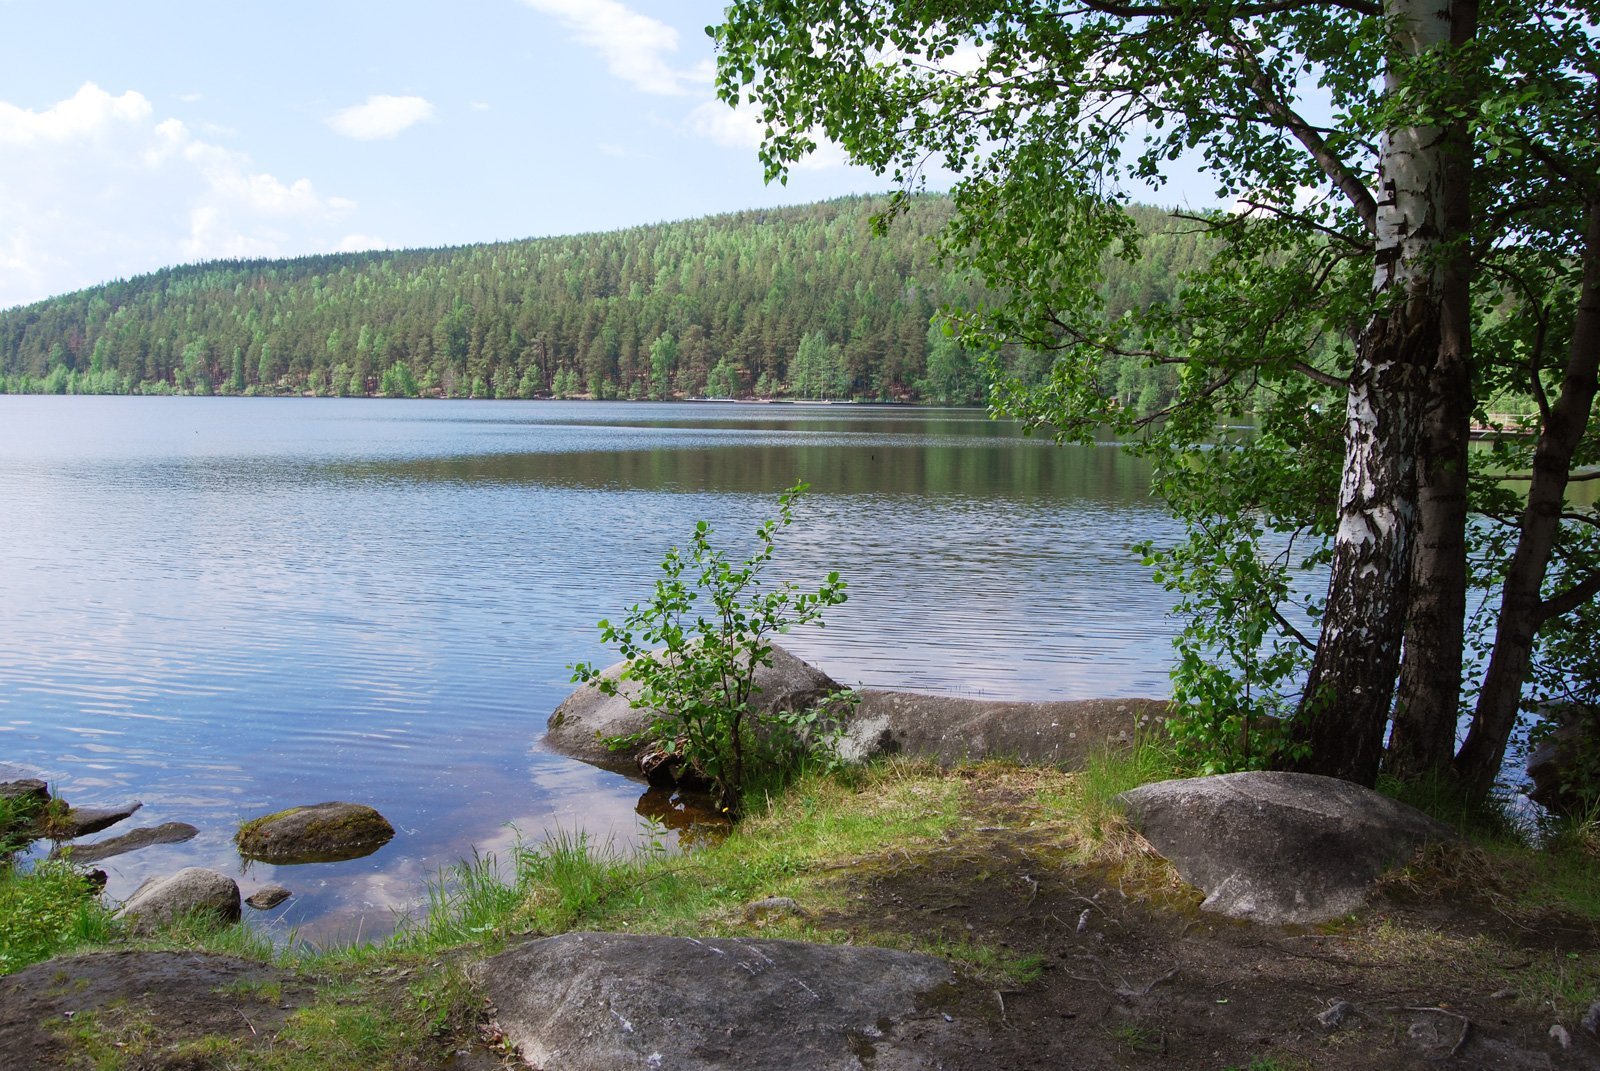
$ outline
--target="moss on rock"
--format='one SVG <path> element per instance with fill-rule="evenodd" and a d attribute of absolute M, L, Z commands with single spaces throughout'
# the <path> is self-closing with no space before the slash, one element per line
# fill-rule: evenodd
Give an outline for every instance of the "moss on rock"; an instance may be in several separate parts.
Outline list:
<path fill-rule="evenodd" d="M 270 863 L 293 863 L 335 861 L 361 857 L 375 852 L 394 836 L 394 827 L 378 812 L 369 806 L 345 802 L 326 802 L 309 806 L 294 807 L 250 820 L 242 824 L 235 837 L 235 843 L 243 857 Z"/>

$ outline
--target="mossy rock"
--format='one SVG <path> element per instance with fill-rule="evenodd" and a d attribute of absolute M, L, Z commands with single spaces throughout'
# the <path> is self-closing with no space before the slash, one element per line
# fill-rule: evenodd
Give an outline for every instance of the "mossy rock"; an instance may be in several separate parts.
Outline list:
<path fill-rule="evenodd" d="M 329 862 L 362 857 L 375 852 L 394 836 L 394 827 L 378 812 L 369 806 L 345 802 L 327 802 L 309 806 L 296 807 L 253 819 L 243 824 L 234 839 L 241 855 L 248 859 L 277 864 L 284 863 Z"/>

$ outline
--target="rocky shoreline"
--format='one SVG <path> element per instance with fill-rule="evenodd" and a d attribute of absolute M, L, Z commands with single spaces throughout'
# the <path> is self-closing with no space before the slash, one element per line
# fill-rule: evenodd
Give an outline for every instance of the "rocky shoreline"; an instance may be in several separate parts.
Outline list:
<path fill-rule="evenodd" d="M 1240 774 L 1150 784 L 1125 794 L 1130 852 L 1174 871 L 1171 890 L 1129 894 L 1120 864 L 1073 865 L 1060 854 L 1061 833 L 1040 808 L 1037 783 L 1065 784 L 1093 753 L 1159 733 L 1166 704 L 1154 699 L 1019 704 L 867 689 L 842 729 L 839 752 L 855 761 L 916 757 L 963 796 L 963 819 L 934 844 L 884 844 L 882 858 L 839 862 L 843 893 L 828 907 L 769 896 L 687 935 L 574 931 L 520 941 L 493 955 L 464 948 L 458 964 L 490 1047 L 464 1046 L 451 1059 L 455 1069 L 498 1066 L 515 1053 L 526 1067 L 578 1071 L 618 1068 L 1030 1068 L 1135 1066 L 1383 1069 L 1443 1062 L 1465 1067 L 1600 1067 L 1600 1000 L 1567 1023 L 1541 1012 L 1505 985 L 1491 989 L 1498 966 L 1413 962 L 1403 948 L 1361 951 L 1391 927 L 1438 936 L 1493 928 L 1469 892 L 1408 907 L 1394 867 L 1471 855 L 1449 827 L 1367 789 L 1308 775 Z M 246 1024 L 252 1032 L 287 1024 L 312 982 L 294 971 L 220 957 L 151 951 L 98 953 L 39 964 L 0 981 L 0 1051 L 53 1067 L 70 1054 L 42 1023 L 106 1008 L 137 994 L 156 1018 L 181 1005 L 204 1028 L 252 1044 L 224 1013 L 224 994 L 249 984 L 279 995 Z M 638 778 L 637 754 L 612 752 L 599 739 L 631 732 L 641 713 L 585 685 L 551 715 L 546 747 Z M 1531 919 L 1493 947 L 1527 948 L 1530 955 L 1600 956 L 1600 934 L 1589 924 Z M 826 675 L 785 654 L 758 684 L 767 703 L 800 703 L 833 687 Z M 953 941 L 978 941 L 1040 963 L 1032 979 L 1003 981 L 966 959 L 928 953 Z M 762 936 L 769 926 L 830 936 L 823 942 Z M 238 918 L 238 887 L 216 910 Z M 407 1000 L 400 982 L 382 999 Z M 878 946 L 908 940 L 919 952 Z"/>

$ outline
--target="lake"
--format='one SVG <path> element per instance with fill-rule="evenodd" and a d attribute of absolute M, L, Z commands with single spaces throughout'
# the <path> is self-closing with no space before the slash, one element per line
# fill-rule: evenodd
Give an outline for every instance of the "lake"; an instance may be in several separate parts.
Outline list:
<path fill-rule="evenodd" d="M 645 827 L 634 809 L 643 786 L 540 750 L 544 720 L 569 690 L 572 662 L 612 663 L 594 624 L 648 595 L 663 551 L 705 518 L 741 553 L 782 489 L 802 478 L 812 484 L 774 562 L 774 575 L 813 585 L 833 568 L 848 579 L 850 602 L 830 612 L 827 628 L 786 636 L 785 645 L 844 683 L 1024 700 L 1167 694 L 1171 602 L 1127 549 L 1132 541 L 1176 539 L 1178 528 L 1147 495 L 1147 469 L 1111 445 L 1057 448 L 974 411 L 845 406 L 0 396 L 0 760 L 46 778 L 73 804 L 146 803 L 122 828 L 185 820 L 203 831 L 187 844 L 153 847 L 105 861 L 111 896 L 125 898 L 144 877 L 198 864 L 240 876 L 243 890 L 278 881 L 297 893 L 282 909 L 252 915 L 257 924 L 317 941 L 380 935 L 422 901 L 428 880 L 475 850 L 500 853 L 558 827 L 632 843 Z M 374 856 L 342 863 L 242 868 L 230 840 L 241 819 L 330 798 L 370 803 L 391 819 L 399 834 Z"/>

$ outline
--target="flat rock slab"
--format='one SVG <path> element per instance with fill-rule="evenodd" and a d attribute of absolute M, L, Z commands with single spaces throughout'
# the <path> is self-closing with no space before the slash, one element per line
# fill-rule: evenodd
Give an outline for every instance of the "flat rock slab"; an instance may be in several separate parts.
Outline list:
<path fill-rule="evenodd" d="M 600 739 L 632 735 L 643 731 L 651 722 L 651 712 L 629 705 L 640 693 L 638 682 L 624 681 L 615 696 L 608 696 L 593 684 L 582 684 L 551 713 L 543 743 L 553 751 L 605 769 L 635 777 L 640 776 L 638 759 L 650 746 L 645 743 L 631 749 L 611 750 Z M 774 645 L 771 666 L 759 666 L 754 678 L 753 704 L 760 710 L 804 710 L 842 687 L 822 671 Z M 601 676 L 617 681 L 628 662 L 618 662 L 604 670 Z"/>
<path fill-rule="evenodd" d="M 1227 916 L 1271 924 L 1311 924 L 1342 916 L 1363 907 L 1380 873 L 1409 859 L 1421 844 L 1454 839 L 1453 830 L 1419 811 L 1353 783 L 1316 775 L 1278 772 L 1252 772 L 1158 782 L 1119 795 L 1135 828 L 1174 866 L 1183 879 L 1208 894 L 1201 908 Z"/>
<path fill-rule="evenodd" d="M 133 801 L 122 806 L 107 808 L 73 807 L 68 810 L 65 816 L 51 821 L 49 830 L 51 838 L 59 840 L 69 840 L 99 832 L 129 817 L 141 808 L 142 802 Z"/>
<path fill-rule="evenodd" d="M 74 844 L 71 848 L 71 859 L 78 863 L 91 863 L 151 845 L 187 842 L 198 834 L 198 828 L 188 823 L 170 822 L 155 826 L 135 829 L 125 834 L 90 844 Z"/>
<path fill-rule="evenodd" d="M 1091 753 L 1108 745 L 1131 745 L 1138 733 L 1159 732 L 1169 706 L 1165 700 L 1133 698 L 1050 702 L 1017 702 L 931 695 L 865 688 L 840 746 L 841 756 L 856 763 L 892 754 L 931 759 L 945 765 L 988 759 L 1008 759 L 1028 764 L 1079 768 Z"/>
<path fill-rule="evenodd" d="M 896 1069 L 928 1066 L 926 1053 L 906 1052 L 895 1040 L 901 1025 L 918 1016 L 923 999 L 954 980 L 950 965 L 932 957 L 863 946 L 829 946 L 790 941 L 680 938 L 600 933 L 572 933 L 527 943 L 479 964 L 473 970 L 492 1006 L 499 1027 L 532 1067 L 580 1071 L 747 1069 L 753 1071 Z"/>
<path fill-rule="evenodd" d="M 64 1038 L 73 1016 L 90 1011 L 112 1016 L 140 1014 L 159 1024 L 165 1041 L 206 1035 L 271 1037 L 291 1013 L 287 1003 L 299 987 L 291 974 L 258 962 L 192 952 L 113 952 L 52 959 L 0 978 L 0 1065 L 11 1071 L 80 1066 L 88 1057 Z M 274 986 L 278 1000 L 251 999 L 249 993 Z M 47 1028 L 46 1023 L 60 1024 L 60 1029 Z"/>
<path fill-rule="evenodd" d="M 363 804 L 334 801 L 292 808 L 246 822 L 235 836 L 235 843 L 243 857 L 276 864 L 341 861 L 370 855 L 392 839 L 395 832 L 391 824 L 376 810 Z"/>

